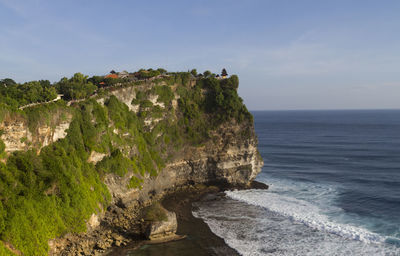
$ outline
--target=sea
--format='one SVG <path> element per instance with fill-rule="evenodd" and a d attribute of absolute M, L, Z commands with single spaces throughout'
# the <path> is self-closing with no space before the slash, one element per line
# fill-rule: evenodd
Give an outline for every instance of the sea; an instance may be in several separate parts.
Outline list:
<path fill-rule="evenodd" d="M 226 191 L 222 200 L 199 202 L 193 214 L 202 219 L 208 224 L 212 232 L 224 239 L 229 246 L 235 249 L 242 255 L 394 255 L 400 255 L 400 110 L 342 110 L 338 111 L 252 111 L 259 143 L 259 151 L 264 160 L 264 165 L 256 180 L 269 185 L 269 190 L 254 190 Z"/>

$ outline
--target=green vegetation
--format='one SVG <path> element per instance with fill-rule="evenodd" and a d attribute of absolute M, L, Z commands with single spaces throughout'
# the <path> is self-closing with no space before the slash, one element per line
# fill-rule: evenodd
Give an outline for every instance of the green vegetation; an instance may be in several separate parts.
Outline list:
<path fill-rule="evenodd" d="M 12 79 L 4 79 L 0 81 L 0 102 L 7 105 L 15 108 L 32 103 L 39 102 L 44 102 L 52 100 L 57 97 L 57 92 L 54 86 L 52 86 L 48 80 L 33 81 L 20 84 L 15 83 Z"/>
<path fill-rule="evenodd" d="M 0 85 L 7 87 L 17 85 L 17 84 L 14 80 L 9 78 L 4 78 L 6 79 L 1 79 L 0 81 Z"/>
<path fill-rule="evenodd" d="M 138 73 L 137 76 L 139 79 L 146 79 L 154 77 L 159 75 L 162 73 L 159 71 L 164 71 L 163 69 L 157 70 L 149 69 L 147 70 L 141 69 L 136 73 Z"/>
<path fill-rule="evenodd" d="M 177 92 L 180 97 L 178 101 L 180 110 L 183 116 L 179 121 L 178 127 L 186 129 L 184 133 L 185 139 L 191 141 L 195 144 L 201 144 L 205 139 L 209 138 L 209 131 L 216 128 L 224 122 L 231 120 L 235 120 L 239 123 L 247 119 L 252 121 L 252 116 L 248 111 L 244 104 L 242 99 L 238 96 L 237 91 L 239 81 L 237 76 L 234 75 L 228 79 L 218 80 L 214 78 L 203 78 L 197 81 L 196 85 L 192 87 L 182 86 L 177 88 Z"/>
<path fill-rule="evenodd" d="M 118 84 L 125 83 L 129 82 L 129 79 L 121 78 L 113 78 L 101 76 L 94 76 L 92 77 L 87 79 L 88 82 L 93 84 L 97 86 L 95 87 L 105 87 L 114 86 Z"/>
<path fill-rule="evenodd" d="M 66 137 L 38 150 L 40 145 L 32 145 L 33 149 L 24 152 L 18 151 L 6 156 L 4 143 L 0 138 L 0 158 L 8 158 L 6 163 L 0 162 L 0 240 L 11 244 L 25 255 L 46 255 L 48 250 L 47 240 L 72 232 L 85 232 L 85 222 L 91 214 L 106 208 L 110 201 L 110 195 L 103 181 L 105 176 L 110 173 L 120 176 L 131 175 L 128 187 L 140 189 L 146 175 L 157 176 L 165 165 L 177 152 L 187 147 L 200 146 L 210 139 L 210 132 L 226 122 L 235 122 L 252 121 L 252 117 L 237 94 L 239 79 L 234 75 L 226 79 L 216 79 L 211 72 L 204 72 L 204 76 L 198 75 L 197 71 L 169 73 L 162 69 L 139 70 L 137 75 L 142 78 L 155 77 L 150 85 L 148 81 L 130 81 L 120 86 L 136 86 L 136 96 L 131 103 L 140 106 L 137 113 L 130 111 L 129 107 L 109 92 L 107 88 L 98 89 L 98 85 L 105 81 L 103 76 L 89 78 L 77 72 L 71 79 L 65 78 L 53 85 L 45 81 L 21 85 L 6 79 L 0 80 L 0 122 L 12 115 L 25 120 L 33 136 L 37 134 L 38 128 L 44 125 L 52 127 L 67 119 L 71 121 Z M 39 105 L 20 110 L 16 108 L 27 103 L 47 101 L 58 93 L 64 94 L 64 100 L 82 99 L 69 107 L 63 100 L 52 103 Z M 146 220 L 166 220 L 166 214 L 160 205 L 155 204 L 147 209 Z M 107 155 L 103 159 L 95 164 L 88 161 L 93 151 Z M 7 255 L 11 253 L 0 242 L 0 255 Z M 96 101 L 100 95 L 105 99 L 103 106 Z M 157 102 L 153 104 L 148 98 L 158 96 Z M 178 97 L 176 109 L 171 103 Z M 121 80 L 111 80 L 105 87 Z M 30 141 L 24 137 L 21 141 Z M 91 97 L 96 91 L 98 95 Z"/>
<path fill-rule="evenodd" d="M 85 99 L 93 95 L 98 92 L 100 88 L 106 88 L 116 86 L 142 84 L 152 77 L 155 83 L 163 81 L 170 85 L 175 84 L 186 84 L 190 79 L 191 73 L 187 72 L 168 73 L 165 69 L 160 68 L 156 70 L 150 69 L 145 70 L 141 69 L 133 74 L 130 78 L 114 78 L 102 76 L 94 76 L 89 78 L 81 73 L 76 73 L 70 78 L 63 77 L 59 82 L 52 84 L 47 80 L 33 81 L 20 84 L 9 78 L 0 80 L 0 105 L 3 104 L 14 109 L 34 103 L 40 103 L 52 101 L 57 98 L 57 94 L 62 94 L 65 101 Z M 192 74 L 197 74 L 197 70 L 191 70 Z M 113 74 L 117 74 L 114 70 Z"/>
<path fill-rule="evenodd" d="M 152 89 L 152 93 L 153 93 L 159 96 L 158 97 L 157 101 L 160 102 L 161 102 L 167 105 L 168 104 L 174 99 L 174 95 L 170 87 L 165 85 L 163 86 L 154 86 Z"/>
<path fill-rule="evenodd" d="M 3 243 L 0 242 L 0 255 L 5 256 L 10 256 L 14 255 L 11 251 L 6 248 Z"/>
<path fill-rule="evenodd" d="M 55 85 L 59 92 L 64 95 L 64 99 L 68 100 L 77 99 L 81 99 L 86 98 L 94 93 L 97 88 L 92 82 L 88 81 L 88 77 L 80 73 L 76 73 L 73 77 L 69 79 L 65 77 L 63 78 Z"/>
<path fill-rule="evenodd" d="M 211 71 L 207 70 L 203 73 L 203 75 L 206 79 L 207 78 L 212 74 Z"/>
<path fill-rule="evenodd" d="M 0 121 L 1 123 L 4 119 L 7 113 L 8 114 L 10 111 L 10 107 L 4 104 L 5 103 L 0 103 Z"/>
<path fill-rule="evenodd" d="M 0 154 L 4 152 L 5 148 L 5 146 L 4 142 L 0 139 Z"/>
<path fill-rule="evenodd" d="M 192 75 L 196 77 L 198 74 L 196 69 L 192 69 L 190 72 Z"/>
<path fill-rule="evenodd" d="M 47 104 L 39 105 L 29 108 L 25 108 L 21 114 L 27 118 L 30 130 L 33 133 L 35 133 L 38 127 L 42 125 L 45 125 L 53 127 L 58 120 L 65 120 L 67 115 L 71 111 L 67 107 L 64 101 L 60 101 Z"/>
<path fill-rule="evenodd" d="M 97 164 L 97 170 L 101 173 L 109 173 L 113 172 L 122 177 L 123 176 L 128 172 L 128 170 L 132 169 L 134 164 L 131 160 L 124 156 L 119 149 L 116 149 L 116 150 L 112 152 L 110 156 L 105 158 Z"/>
<path fill-rule="evenodd" d="M 237 91 L 239 80 L 236 75 L 232 75 L 229 79 L 217 80 L 214 78 L 210 78 L 202 80 L 203 84 L 203 87 L 209 89 L 205 105 L 207 110 L 215 114 L 217 118 L 213 121 L 220 122 L 218 123 L 232 119 L 236 119 L 239 123 L 246 119 L 252 119 L 252 115 L 248 111 L 242 100 L 238 95 Z"/>
<path fill-rule="evenodd" d="M 5 157 L 5 145 L 2 139 L 0 139 L 0 159 Z M 1 132 L 0 135 L 1 137 Z"/>
<path fill-rule="evenodd" d="M 76 118 L 71 124 L 67 137 L 42 149 L 38 156 L 36 150 L 30 150 L 26 152 L 14 152 L 8 159 L 6 164 L 0 163 L 0 193 L 1 197 L 0 210 L 0 236 L 3 241 L 8 241 L 26 255 L 47 255 L 48 247 L 47 240 L 62 235 L 68 232 L 81 232 L 86 230 L 85 221 L 94 212 L 99 211 L 99 203 L 105 207 L 110 200 L 110 196 L 105 185 L 101 181 L 98 173 L 92 164 L 87 163 L 87 154 L 85 142 L 83 138 L 83 123 L 80 118 Z"/>

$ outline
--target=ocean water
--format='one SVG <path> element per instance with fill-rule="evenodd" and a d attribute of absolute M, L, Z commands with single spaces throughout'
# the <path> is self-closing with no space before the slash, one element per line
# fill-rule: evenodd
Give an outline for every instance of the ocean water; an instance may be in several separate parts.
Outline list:
<path fill-rule="evenodd" d="M 400 110 L 366 110 L 364 111 L 267 111 L 253 112 L 256 132 L 259 140 L 259 150 L 265 162 L 264 166 L 257 180 L 270 185 L 269 190 L 228 191 L 222 200 L 199 203 L 194 215 L 203 219 L 209 226 L 213 232 L 224 239 L 226 243 L 243 255 L 400 255 Z"/>

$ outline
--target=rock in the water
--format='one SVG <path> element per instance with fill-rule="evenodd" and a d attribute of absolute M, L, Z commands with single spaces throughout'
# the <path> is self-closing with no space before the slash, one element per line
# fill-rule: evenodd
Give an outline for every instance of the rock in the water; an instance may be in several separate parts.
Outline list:
<path fill-rule="evenodd" d="M 177 230 L 177 224 L 176 213 L 167 211 L 166 216 L 167 214 L 167 220 L 165 221 L 154 221 L 149 224 L 146 230 L 145 234 L 147 238 L 151 240 L 155 240 L 164 239 L 170 236 L 175 236 L 175 234 Z"/>
<path fill-rule="evenodd" d="M 255 189 L 263 189 L 267 190 L 269 187 L 268 185 L 257 181 L 252 181 L 250 187 L 250 188 Z"/>

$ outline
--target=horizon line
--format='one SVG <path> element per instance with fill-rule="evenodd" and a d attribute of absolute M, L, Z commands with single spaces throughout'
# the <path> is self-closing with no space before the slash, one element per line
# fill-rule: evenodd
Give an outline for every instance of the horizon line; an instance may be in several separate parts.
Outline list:
<path fill-rule="evenodd" d="M 250 112 L 265 111 L 307 111 L 357 111 L 373 111 L 396 110 L 400 110 L 400 108 L 349 108 L 337 109 L 331 108 L 333 109 L 249 109 Z"/>

